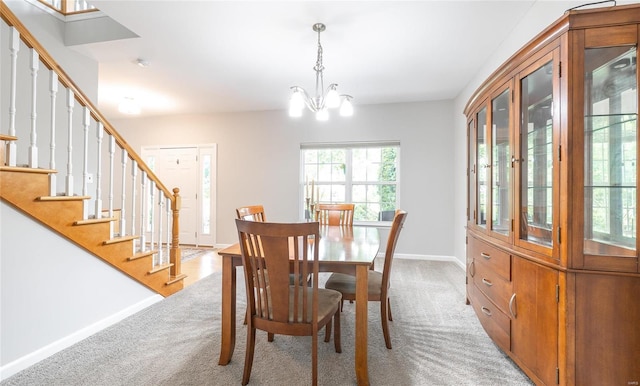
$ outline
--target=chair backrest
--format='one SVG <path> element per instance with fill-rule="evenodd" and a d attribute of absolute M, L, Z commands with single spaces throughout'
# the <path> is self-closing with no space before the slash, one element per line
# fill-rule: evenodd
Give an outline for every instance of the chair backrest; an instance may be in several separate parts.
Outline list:
<path fill-rule="evenodd" d="M 395 250 L 401 229 L 402 229 L 408 212 L 398 209 L 395 213 L 390 231 L 388 237 L 386 248 L 385 256 L 381 286 L 383 291 L 389 288 L 389 281 L 392 263 Z"/>
<path fill-rule="evenodd" d="M 343 204 L 317 204 L 315 208 L 315 219 L 322 225 L 341 225 L 352 226 L 353 224 L 354 204 L 345 203 Z"/>
<path fill-rule="evenodd" d="M 274 328 L 291 331 L 291 323 L 307 324 L 299 330 L 307 332 L 312 328 L 317 329 L 318 307 L 318 250 L 315 246 L 315 240 L 319 240 L 319 224 L 315 222 L 290 224 L 247 221 L 237 219 L 236 223 L 241 250 L 246 284 L 248 310 L 251 322 L 257 329 L 264 329 L 268 326 L 272 332 Z M 310 288 L 305 280 L 298 285 L 290 285 L 290 273 L 296 276 L 307 277 L 312 276 Z"/>
<path fill-rule="evenodd" d="M 250 206 L 240 207 L 236 209 L 237 218 L 240 219 L 249 221 L 266 222 L 266 216 L 262 205 L 254 205 Z"/>

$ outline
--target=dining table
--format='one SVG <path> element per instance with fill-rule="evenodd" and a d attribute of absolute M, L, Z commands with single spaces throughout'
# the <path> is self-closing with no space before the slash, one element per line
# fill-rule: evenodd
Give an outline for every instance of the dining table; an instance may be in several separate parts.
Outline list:
<path fill-rule="evenodd" d="M 378 228 L 367 226 L 338 226 L 320 225 L 320 239 L 318 244 L 319 268 L 321 272 L 337 272 L 356 275 L 355 325 L 355 358 L 354 363 L 356 380 L 358 385 L 369 385 L 368 362 L 368 270 L 373 268 L 373 263 L 380 247 L 380 234 Z M 237 281 L 236 268 L 243 265 L 240 247 L 237 243 L 218 251 L 222 259 L 222 284 L 221 347 L 219 365 L 227 365 L 231 360 L 235 348 L 236 326 L 236 285 Z"/>

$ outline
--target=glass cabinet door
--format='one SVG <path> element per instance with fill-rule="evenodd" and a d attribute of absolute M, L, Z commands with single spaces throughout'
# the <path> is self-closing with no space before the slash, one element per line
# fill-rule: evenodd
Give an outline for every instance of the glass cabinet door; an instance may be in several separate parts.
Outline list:
<path fill-rule="evenodd" d="M 510 135 L 509 115 L 510 107 L 510 90 L 508 89 L 492 100 L 491 119 L 492 123 L 491 130 L 491 149 L 492 153 L 491 176 L 491 195 L 492 199 L 491 214 L 491 230 L 502 235 L 509 235 L 511 220 L 510 201 L 510 185 L 511 164 Z"/>
<path fill-rule="evenodd" d="M 487 126 L 487 110 L 484 106 L 476 115 L 476 123 L 477 127 L 476 134 L 476 171 L 477 177 L 476 182 L 477 206 L 476 225 L 486 228 L 488 200 L 487 182 L 488 180 L 487 172 L 489 167 L 487 149 L 488 151 L 486 124 Z"/>
<path fill-rule="evenodd" d="M 519 139 L 520 168 L 519 179 L 520 192 L 519 203 L 519 239 L 532 243 L 548 247 L 552 246 L 553 220 L 554 209 L 553 204 L 554 183 L 553 162 L 553 61 L 551 60 L 538 67 L 520 79 L 520 109 L 521 115 Z"/>
<path fill-rule="evenodd" d="M 637 58 L 635 46 L 620 46 L 616 47 L 594 48 L 586 49 L 584 63 L 585 75 L 584 100 L 584 255 L 602 255 L 622 257 L 632 257 L 636 256 L 637 149 L 637 83 L 636 62 Z"/>

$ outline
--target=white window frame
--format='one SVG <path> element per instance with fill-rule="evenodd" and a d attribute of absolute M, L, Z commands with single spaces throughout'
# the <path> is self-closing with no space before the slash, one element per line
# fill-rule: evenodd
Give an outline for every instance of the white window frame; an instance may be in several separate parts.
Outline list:
<path fill-rule="evenodd" d="M 345 161 L 346 168 L 345 173 L 345 202 L 352 202 L 352 187 L 354 182 L 352 179 L 352 150 L 358 148 L 369 148 L 392 147 L 397 148 L 396 178 L 395 182 L 396 198 L 395 209 L 400 208 L 400 173 L 400 167 L 401 147 L 399 141 L 382 141 L 378 142 L 352 142 L 330 143 L 304 143 L 300 145 L 299 202 L 299 218 L 305 220 L 305 203 L 307 184 L 311 181 L 305 177 L 305 168 L 304 151 L 316 149 L 344 149 L 347 151 Z M 354 224 L 358 225 L 379 226 L 389 226 L 393 221 L 363 221 L 354 219 Z M 369 181 L 361 181 L 369 185 L 375 185 L 375 182 Z M 361 182 L 355 181 L 356 185 Z"/>

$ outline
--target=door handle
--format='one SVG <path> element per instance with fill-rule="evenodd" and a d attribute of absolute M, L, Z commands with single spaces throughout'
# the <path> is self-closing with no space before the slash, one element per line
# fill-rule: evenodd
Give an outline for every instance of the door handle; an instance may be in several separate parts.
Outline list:
<path fill-rule="evenodd" d="M 515 303 L 516 299 L 516 295 L 514 292 L 509 301 L 509 310 L 512 317 L 513 318 L 515 319 L 517 315 L 516 316 L 516 311 L 514 311 L 514 305 L 518 306 Z"/>

